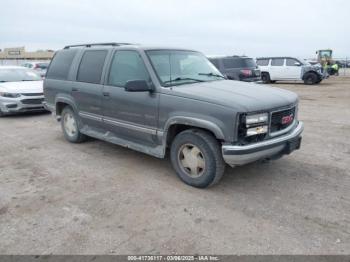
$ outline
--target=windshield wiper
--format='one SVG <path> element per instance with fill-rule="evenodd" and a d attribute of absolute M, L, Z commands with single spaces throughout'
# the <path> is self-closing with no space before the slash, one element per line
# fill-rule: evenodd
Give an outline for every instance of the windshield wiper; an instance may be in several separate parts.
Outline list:
<path fill-rule="evenodd" d="M 36 80 L 20 80 L 23 81 L 38 81 Z"/>
<path fill-rule="evenodd" d="M 173 82 L 181 81 L 185 80 L 189 80 L 199 82 L 204 82 L 204 80 L 202 80 L 194 78 L 187 78 L 177 77 L 177 78 L 163 82 L 165 84 Z"/>
<path fill-rule="evenodd" d="M 208 76 L 219 77 L 225 79 L 227 78 L 221 75 L 210 72 L 211 73 L 200 73 L 197 75 L 203 75 Z"/>

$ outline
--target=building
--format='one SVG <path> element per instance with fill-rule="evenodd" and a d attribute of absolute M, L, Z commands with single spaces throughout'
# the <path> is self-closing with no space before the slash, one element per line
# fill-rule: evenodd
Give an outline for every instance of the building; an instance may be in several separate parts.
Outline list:
<path fill-rule="evenodd" d="M 0 50 L 0 60 L 51 60 L 54 54 L 54 50 L 40 50 L 32 52 L 27 52 L 24 47 L 15 47 L 11 48 L 4 48 L 4 51 Z"/>

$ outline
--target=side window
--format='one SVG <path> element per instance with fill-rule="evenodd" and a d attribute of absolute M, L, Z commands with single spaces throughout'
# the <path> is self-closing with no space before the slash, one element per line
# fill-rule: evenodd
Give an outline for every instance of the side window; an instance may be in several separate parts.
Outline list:
<path fill-rule="evenodd" d="M 134 51 L 127 51 L 121 50 L 123 51 L 117 51 L 114 55 L 110 69 L 108 80 L 108 84 L 113 86 L 124 87 L 128 81 L 137 80 L 144 80 L 150 83 L 150 78 L 147 70 L 143 61 L 138 52 Z"/>
<path fill-rule="evenodd" d="M 295 59 L 289 58 L 287 58 L 286 61 L 286 65 L 289 66 L 296 66 L 295 63 L 299 63 L 300 62 Z"/>
<path fill-rule="evenodd" d="M 269 59 L 258 59 L 257 61 L 257 65 L 260 66 L 268 66 L 269 62 Z"/>
<path fill-rule="evenodd" d="M 283 59 L 279 58 L 274 58 L 276 59 L 272 59 L 271 65 L 274 66 L 283 66 L 284 64 L 284 59 L 282 58 Z"/>
<path fill-rule="evenodd" d="M 220 68 L 219 64 L 219 60 L 217 59 L 209 59 L 212 64 L 219 70 Z"/>
<path fill-rule="evenodd" d="M 82 82 L 90 83 L 99 84 L 101 80 L 101 77 L 107 53 L 107 51 L 103 50 L 92 50 L 90 51 L 85 51 L 81 60 L 77 76 L 77 81 Z"/>
<path fill-rule="evenodd" d="M 49 66 L 48 72 L 47 73 L 46 78 L 49 79 L 67 80 L 69 71 L 74 58 L 77 52 L 77 50 L 73 49 L 69 49 L 67 50 L 62 50 L 57 52 L 54 57 Z"/>

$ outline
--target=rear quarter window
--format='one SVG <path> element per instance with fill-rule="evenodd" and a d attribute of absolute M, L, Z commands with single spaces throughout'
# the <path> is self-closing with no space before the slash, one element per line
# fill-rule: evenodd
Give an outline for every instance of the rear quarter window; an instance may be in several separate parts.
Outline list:
<path fill-rule="evenodd" d="M 49 66 L 48 72 L 47 73 L 46 78 L 49 79 L 67 80 L 69 71 L 72 64 L 73 60 L 77 53 L 77 50 L 71 49 L 67 49 L 69 50 L 62 50 L 57 52 L 54 57 Z"/>
<path fill-rule="evenodd" d="M 93 50 L 89 51 L 85 51 L 81 60 L 77 76 L 77 81 L 82 82 L 98 84 L 101 82 L 101 78 L 104 65 L 107 54 L 107 50 Z"/>

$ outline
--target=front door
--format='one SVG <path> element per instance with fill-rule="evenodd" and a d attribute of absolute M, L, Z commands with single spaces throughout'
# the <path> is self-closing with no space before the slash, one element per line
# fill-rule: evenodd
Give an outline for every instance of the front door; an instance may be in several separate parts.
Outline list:
<path fill-rule="evenodd" d="M 300 80 L 301 78 L 301 74 L 302 64 L 297 60 L 293 58 L 287 58 L 286 61 L 286 67 L 289 80 L 290 79 L 296 80 Z"/>
<path fill-rule="evenodd" d="M 112 58 L 109 71 L 103 91 L 103 117 L 106 128 L 119 138 L 150 146 L 154 145 L 156 140 L 156 134 L 158 119 L 158 108 L 159 94 L 156 92 L 128 92 L 124 89 L 126 82 L 134 80 L 146 80 L 151 86 L 152 82 L 142 58 L 138 52 L 133 50 L 119 50 L 114 53 Z"/>

